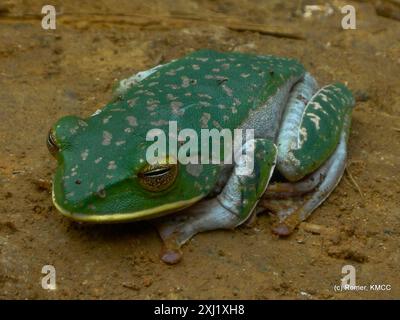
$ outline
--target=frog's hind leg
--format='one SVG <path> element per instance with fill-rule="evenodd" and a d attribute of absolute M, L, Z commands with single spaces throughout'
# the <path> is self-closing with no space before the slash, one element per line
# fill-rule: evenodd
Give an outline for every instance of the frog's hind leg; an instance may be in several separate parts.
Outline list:
<path fill-rule="evenodd" d="M 295 88 L 288 102 L 283 118 L 278 138 L 278 156 L 277 167 L 279 171 L 284 177 L 290 181 L 298 181 L 307 175 L 313 172 L 321 166 L 333 153 L 338 145 L 341 138 L 341 134 L 344 130 L 346 139 L 350 125 L 352 109 L 354 105 L 354 99 L 351 93 L 343 84 L 338 83 L 324 87 L 318 91 L 309 99 L 307 90 L 301 89 L 300 91 Z"/>
<path fill-rule="evenodd" d="M 287 179 L 294 183 L 291 189 L 286 184 L 275 188 L 276 195 L 285 196 L 299 197 L 290 200 L 292 205 L 287 205 L 289 200 L 274 200 L 270 203 L 278 207 L 280 223 L 273 229 L 278 235 L 289 235 L 299 223 L 307 218 L 329 195 L 340 181 L 344 171 L 346 158 L 347 142 L 351 119 L 351 113 L 354 102 L 351 92 L 343 85 L 337 84 L 323 87 L 306 103 L 296 105 L 290 102 L 284 116 L 282 127 L 278 140 L 278 158 L 277 167 L 280 173 Z M 301 99 L 296 96 L 292 96 L 292 101 Z M 319 182 L 313 190 L 313 185 L 319 178 Z M 295 109 L 300 105 L 303 109 Z M 279 188 L 284 190 L 279 194 Z M 311 177 L 315 181 L 308 181 Z"/>
<path fill-rule="evenodd" d="M 156 222 L 156 226 L 165 245 L 161 255 L 161 259 L 168 264 L 173 264 L 179 262 L 182 255 L 181 246 L 194 235 L 201 232 L 218 229 L 232 229 L 246 221 L 250 217 L 258 202 L 264 193 L 268 184 L 275 166 L 277 153 L 277 149 L 275 145 L 272 141 L 265 139 L 256 139 L 246 142 L 244 146 L 245 154 L 236 161 L 233 171 L 221 193 L 217 197 L 210 199 L 206 199 L 189 208 L 187 212 L 179 213 L 172 217 L 168 215 Z M 250 167 L 253 162 L 253 168 Z"/>

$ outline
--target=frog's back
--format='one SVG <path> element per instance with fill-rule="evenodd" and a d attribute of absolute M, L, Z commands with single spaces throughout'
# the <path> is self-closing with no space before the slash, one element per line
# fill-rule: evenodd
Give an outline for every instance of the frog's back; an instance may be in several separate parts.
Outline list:
<path fill-rule="evenodd" d="M 126 111 L 120 115 L 126 117 L 127 112 L 132 119 L 137 119 L 136 134 L 142 135 L 151 128 L 168 126 L 168 121 L 175 120 L 178 124 L 178 130 L 187 127 L 197 130 L 204 128 L 239 128 L 253 111 L 260 107 L 268 98 L 272 96 L 286 83 L 291 79 L 298 79 L 305 73 L 302 65 L 293 59 L 270 56 L 260 56 L 238 53 L 224 53 L 208 50 L 200 50 L 166 65 L 133 87 L 119 100 L 107 106 L 103 112 L 117 115 L 112 111 Z"/>

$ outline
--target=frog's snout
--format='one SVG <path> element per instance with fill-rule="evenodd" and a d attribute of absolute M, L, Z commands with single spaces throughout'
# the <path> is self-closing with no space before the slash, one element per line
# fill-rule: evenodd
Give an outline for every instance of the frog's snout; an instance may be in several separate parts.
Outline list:
<path fill-rule="evenodd" d="M 76 154 L 69 152 L 69 156 L 66 155 L 65 151 L 70 151 L 74 143 L 75 136 L 77 136 L 87 129 L 88 125 L 86 121 L 76 116 L 65 116 L 57 121 L 50 129 L 46 141 L 49 152 L 57 159 L 58 165 L 57 172 L 53 181 L 53 201 L 58 209 L 62 211 L 61 205 L 67 203 L 71 206 L 75 207 L 79 207 L 81 203 L 87 200 L 87 192 L 88 187 L 84 179 L 75 172 L 73 167 L 77 165 Z M 68 174 L 64 175 L 67 170 Z"/>

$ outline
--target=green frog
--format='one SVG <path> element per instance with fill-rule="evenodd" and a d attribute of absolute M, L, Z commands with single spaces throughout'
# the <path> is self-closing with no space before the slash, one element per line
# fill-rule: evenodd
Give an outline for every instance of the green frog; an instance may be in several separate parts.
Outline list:
<path fill-rule="evenodd" d="M 275 220 L 271 230 L 281 236 L 287 236 L 321 204 L 335 188 L 344 173 L 352 109 L 355 103 L 351 92 L 344 84 L 337 83 L 319 87 L 316 81 L 296 59 L 264 55 L 257 55 L 234 52 L 224 53 L 211 50 L 200 50 L 181 58 L 139 73 L 120 82 L 114 98 L 105 107 L 86 119 L 66 115 L 53 125 L 48 135 L 47 146 L 58 162 L 53 182 L 52 196 L 55 207 L 65 216 L 81 222 L 108 223 L 153 219 L 164 243 L 160 258 L 169 265 L 181 261 L 182 245 L 197 233 L 217 229 L 231 229 L 250 221 L 261 211 L 270 210 Z M 248 164 L 244 155 L 230 163 L 198 162 L 181 163 L 175 153 L 166 151 L 160 161 L 149 161 L 149 150 L 156 142 L 147 135 L 153 128 L 167 133 L 172 122 L 178 131 L 188 128 L 200 136 L 202 130 L 251 130 L 252 138 L 239 145 L 235 152 L 245 155 L 252 155 L 252 171 L 242 175 L 244 167 Z M 178 141 L 177 151 L 185 147 L 185 141 Z"/>

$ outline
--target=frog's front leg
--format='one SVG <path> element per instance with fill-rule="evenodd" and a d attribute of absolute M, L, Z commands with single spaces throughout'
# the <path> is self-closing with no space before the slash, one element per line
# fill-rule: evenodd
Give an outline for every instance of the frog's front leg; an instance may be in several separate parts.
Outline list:
<path fill-rule="evenodd" d="M 336 84 L 327 86 L 318 91 L 308 102 L 303 104 L 304 110 L 293 110 L 293 103 L 289 105 L 284 117 L 281 131 L 278 140 L 278 156 L 277 169 L 290 181 L 301 181 L 293 184 L 297 187 L 302 187 L 304 191 L 309 192 L 308 188 L 316 186 L 311 192 L 297 201 L 298 205 L 287 207 L 284 200 L 280 203 L 283 205 L 279 211 L 280 221 L 273 231 L 280 235 L 289 235 L 299 223 L 307 218 L 329 195 L 340 181 L 344 171 L 347 152 L 347 143 L 351 119 L 351 114 L 354 100 L 350 91 L 343 84 Z M 317 180 L 322 180 L 317 184 L 313 184 Z M 294 100 L 302 98 L 295 96 Z"/>
<path fill-rule="evenodd" d="M 223 190 L 216 198 L 202 200 L 187 211 L 189 212 L 179 213 L 172 217 L 168 216 L 160 219 L 156 225 L 165 246 L 161 254 L 161 259 L 168 264 L 173 264 L 180 261 L 182 254 L 180 249 L 182 245 L 194 235 L 201 232 L 218 229 L 232 229 L 246 221 L 250 216 L 267 187 L 275 166 L 277 153 L 276 145 L 272 141 L 264 139 L 255 139 L 245 143 L 242 150 L 242 155 L 235 164 L 233 172 Z M 253 169 L 249 166 L 250 162 L 254 164 Z"/>

